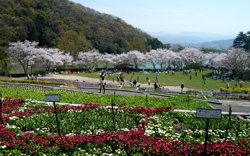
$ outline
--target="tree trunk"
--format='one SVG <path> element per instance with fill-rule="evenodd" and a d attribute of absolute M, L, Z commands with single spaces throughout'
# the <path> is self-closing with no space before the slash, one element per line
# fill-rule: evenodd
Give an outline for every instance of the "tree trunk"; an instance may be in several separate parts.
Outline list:
<path fill-rule="evenodd" d="M 4 62 L 4 68 L 3 66 L 4 70 L 4 75 L 7 76 L 8 74 L 8 63 L 6 62 Z"/>

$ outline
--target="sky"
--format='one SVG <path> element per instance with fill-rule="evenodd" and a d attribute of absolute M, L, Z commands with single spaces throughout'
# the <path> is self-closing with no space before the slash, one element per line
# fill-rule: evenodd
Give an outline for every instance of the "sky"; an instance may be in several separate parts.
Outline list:
<path fill-rule="evenodd" d="M 204 32 L 234 36 L 238 35 L 241 30 L 245 33 L 250 30 L 250 0 L 71 0 L 71 1 L 82 4 L 83 6 L 91 8 L 102 13 L 110 14 L 114 16 L 118 17 L 122 19 L 129 24 L 133 25 L 135 27 L 147 32 L 166 32 L 170 33 L 189 32 Z"/>

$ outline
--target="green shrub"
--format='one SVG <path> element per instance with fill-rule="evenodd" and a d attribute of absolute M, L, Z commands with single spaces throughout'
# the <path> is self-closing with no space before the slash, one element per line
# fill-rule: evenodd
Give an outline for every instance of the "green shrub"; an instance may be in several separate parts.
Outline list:
<path fill-rule="evenodd" d="M 220 91 L 227 91 L 235 93 L 246 93 L 246 95 L 249 91 L 250 93 L 250 88 L 239 88 L 231 89 L 227 89 L 223 87 L 220 87 Z"/>

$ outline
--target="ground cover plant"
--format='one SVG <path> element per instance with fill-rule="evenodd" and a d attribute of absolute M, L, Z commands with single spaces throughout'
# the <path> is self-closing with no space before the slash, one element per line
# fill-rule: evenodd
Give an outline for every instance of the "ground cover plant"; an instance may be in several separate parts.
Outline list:
<path fill-rule="evenodd" d="M 58 108 L 58 112 L 61 123 L 66 122 L 63 136 L 56 136 L 55 128 L 51 128 L 47 121 L 51 122 L 54 108 L 43 103 L 31 102 L 26 101 L 24 104 L 24 99 L 18 99 L 4 98 L 4 108 L 15 108 L 9 111 L 4 111 L 4 124 L 0 124 L 0 143 L 1 149 L 0 153 L 4 155 L 20 155 L 24 154 L 33 155 L 86 155 L 90 154 L 101 155 L 163 155 L 201 155 L 203 151 L 204 132 L 202 132 L 205 126 L 204 121 L 194 119 L 194 115 L 190 114 L 176 113 L 171 111 L 172 109 L 167 107 L 155 109 L 151 108 L 133 108 L 121 107 L 113 112 L 120 116 L 119 120 L 123 119 L 123 122 L 110 120 L 112 116 L 111 110 L 96 104 L 89 104 L 78 106 L 62 106 Z M 250 130 L 248 121 L 240 121 L 241 127 L 238 138 L 235 138 L 235 125 L 236 119 L 232 118 L 232 122 L 229 130 L 228 141 L 222 142 L 222 133 L 217 133 L 213 134 L 216 129 L 224 129 L 225 125 L 216 121 L 211 122 L 211 127 L 209 135 L 215 140 L 209 140 L 208 149 L 208 155 L 246 155 L 250 154 L 250 147 L 249 132 Z M 108 120 L 111 128 L 104 130 L 101 123 L 106 124 Z M 69 117 L 77 118 L 78 115 L 81 121 L 76 121 Z M 222 122 L 227 124 L 227 118 L 225 115 Z M 79 134 L 77 130 L 82 124 L 83 126 Z M 113 122 L 116 123 L 116 129 L 112 129 Z M 89 116 L 85 117 L 90 112 Z M 123 114 L 126 116 L 121 116 Z M 178 126 L 185 128 L 180 128 Z"/>
<path fill-rule="evenodd" d="M 139 106 L 144 107 L 150 107 L 154 108 L 159 107 L 171 107 L 175 109 L 194 110 L 197 108 L 211 109 L 212 108 L 207 102 L 203 101 L 196 101 L 193 99 L 184 96 L 172 97 L 166 99 L 162 99 L 155 97 L 148 97 L 147 101 L 145 96 L 132 96 L 130 97 L 122 95 L 116 95 L 108 94 L 102 95 L 82 93 L 69 91 L 70 92 L 63 91 L 62 93 L 60 90 L 56 91 L 47 90 L 43 90 L 43 88 L 36 87 L 32 88 L 28 88 L 31 90 L 20 90 L 23 88 L 19 87 L 21 88 L 15 88 L 15 90 L 13 90 L 9 88 L 1 88 L 1 91 L 4 97 L 8 96 L 14 98 L 18 98 L 31 99 L 39 101 L 45 101 L 45 98 L 46 94 L 61 94 L 61 102 L 66 103 L 73 104 L 94 103 L 96 104 L 110 106 L 112 99 L 116 106 L 139 107 Z"/>

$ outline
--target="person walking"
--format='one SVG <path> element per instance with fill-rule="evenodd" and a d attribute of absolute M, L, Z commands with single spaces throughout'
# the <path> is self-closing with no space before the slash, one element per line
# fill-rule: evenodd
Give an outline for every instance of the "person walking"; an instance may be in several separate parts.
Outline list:
<path fill-rule="evenodd" d="M 125 82 L 125 78 L 123 74 L 123 73 L 120 74 L 121 86 L 124 86 Z"/>
<path fill-rule="evenodd" d="M 105 84 L 106 86 L 105 77 L 106 76 L 103 71 L 100 76 L 100 89 L 99 93 L 101 93 L 102 86 L 103 88 L 103 94 L 105 94 Z"/>
<path fill-rule="evenodd" d="M 148 77 L 148 85 L 150 85 L 150 79 Z"/>
<path fill-rule="evenodd" d="M 206 77 L 204 77 L 204 84 L 206 84 Z"/>
<path fill-rule="evenodd" d="M 192 79 L 192 75 L 190 75 L 190 81 Z"/>
<path fill-rule="evenodd" d="M 181 85 L 181 92 L 183 92 L 184 86 L 183 82 Z"/>

